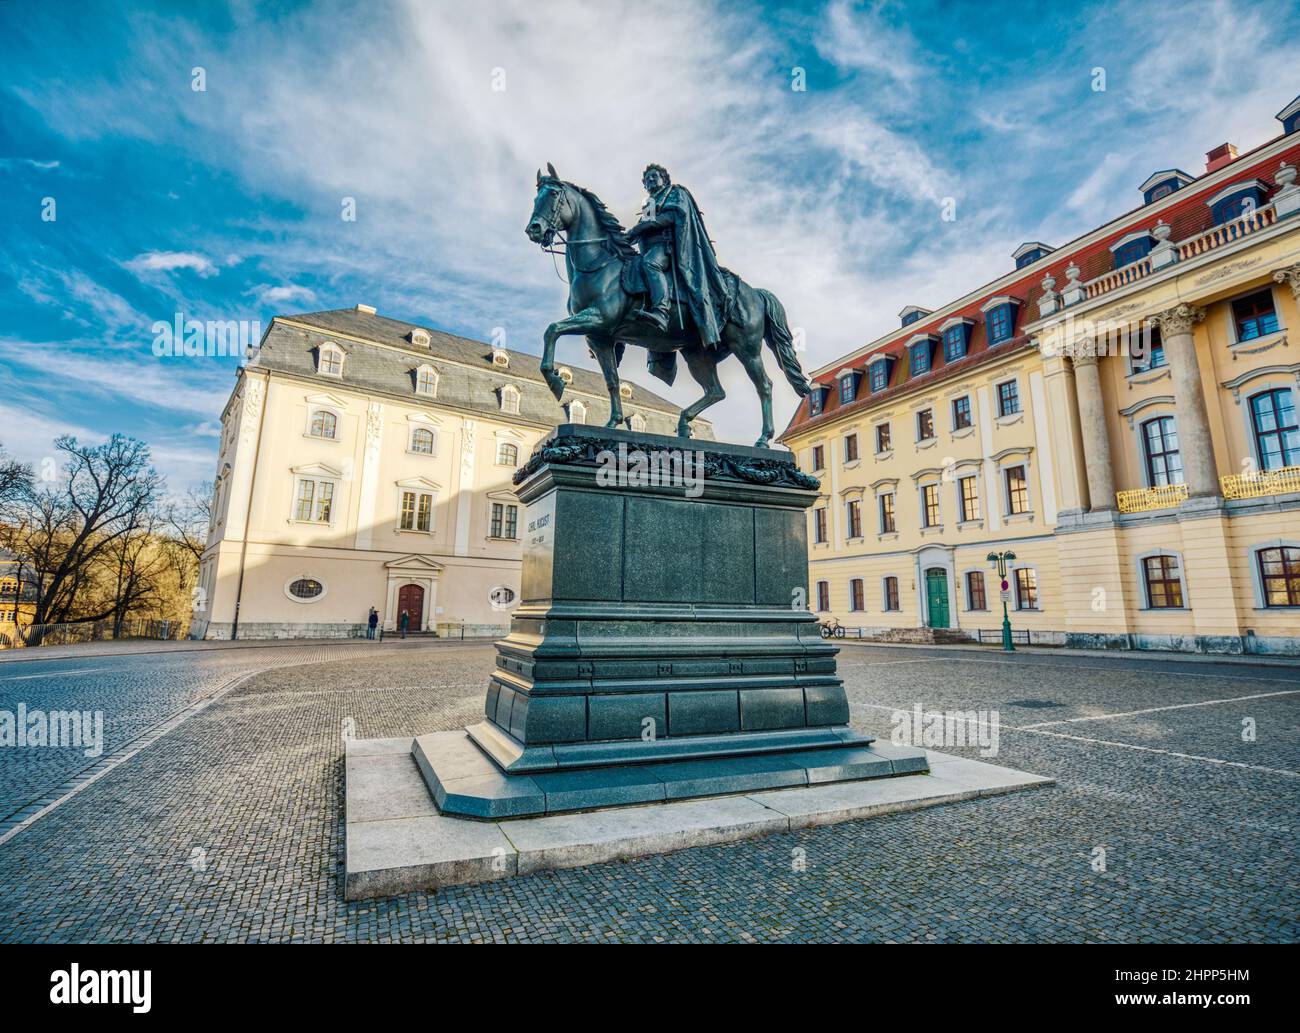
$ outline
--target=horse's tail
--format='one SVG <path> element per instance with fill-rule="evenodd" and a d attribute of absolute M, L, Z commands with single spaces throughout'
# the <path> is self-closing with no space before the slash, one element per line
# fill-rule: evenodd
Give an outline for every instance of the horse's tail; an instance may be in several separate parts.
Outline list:
<path fill-rule="evenodd" d="M 781 303 L 770 291 L 756 288 L 756 293 L 762 298 L 765 315 L 764 338 L 773 351 L 787 380 L 799 396 L 807 396 L 811 389 L 799 363 L 791 333 L 787 323 L 785 311 Z"/>

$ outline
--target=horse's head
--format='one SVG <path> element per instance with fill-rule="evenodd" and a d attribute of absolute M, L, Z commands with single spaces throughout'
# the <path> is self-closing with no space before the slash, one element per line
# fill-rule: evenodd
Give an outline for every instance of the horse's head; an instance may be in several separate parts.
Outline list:
<path fill-rule="evenodd" d="M 552 164 L 547 163 L 547 176 L 537 171 L 537 192 L 531 216 L 525 230 L 529 240 L 544 247 L 550 247 L 557 231 L 568 229 L 575 215 L 575 207 Z"/>

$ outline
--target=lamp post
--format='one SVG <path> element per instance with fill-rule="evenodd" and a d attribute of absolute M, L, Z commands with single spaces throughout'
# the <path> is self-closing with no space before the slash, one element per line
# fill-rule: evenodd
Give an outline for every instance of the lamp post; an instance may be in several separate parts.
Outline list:
<path fill-rule="evenodd" d="M 1000 591 L 1003 609 L 1002 636 L 1003 651 L 1014 651 L 1007 605 L 1007 599 L 1009 592 L 1009 583 L 1007 579 L 1008 569 L 1008 562 L 1016 560 L 1014 552 L 1008 550 L 1001 552 L 989 552 L 987 559 L 993 569 L 997 571 L 1000 579 Z"/>

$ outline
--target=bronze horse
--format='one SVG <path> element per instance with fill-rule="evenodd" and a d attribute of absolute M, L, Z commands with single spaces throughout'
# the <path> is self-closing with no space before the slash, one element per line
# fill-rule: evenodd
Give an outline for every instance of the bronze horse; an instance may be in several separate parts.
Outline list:
<path fill-rule="evenodd" d="M 566 386 L 553 367 L 556 339 L 566 335 L 584 334 L 603 373 L 610 397 L 611 413 L 607 428 L 623 424 L 618 367 L 626 344 L 636 344 L 662 357 L 651 363 L 651 372 L 671 384 L 675 371 L 674 353 L 680 351 L 691 374 L 705 391 L 703 397 L 680 412 L 677 435 L 689 438 L 690 424 L 704 409 L 726 397 L 717 377 L 716 364 L 729 353 L 736 355 L 755 386 L 761 402 L 762 433 L 755 445 L 766 448 L 774 432 L 771 408 L 771 385 L 762 360 L 762 343 L 766 339 L 790 385 L 803 397 L 811 389 L 801 369 L 781 302 L 768 291 L 751 287 L 737 276 L 733 303 L 725 316 L 720 348 L 706 348 L 701 344 L 687 305 L 674 298 L 667 332 L 631 317 L 638 294 L 627 292 L 623 273 L 625 264 L 637 261 L 638 255 L 621 224 L 592 192 L 560 179 L 549 163 L 547 176 L 537 172 L 537 194 L 526 232 L 529 239 L 547 249 L 558 236 L 565 246 L 565 261 L 570 289 L 568 304 L 570 315 L 547 326 L 540 369 L 558 401 Z"/>

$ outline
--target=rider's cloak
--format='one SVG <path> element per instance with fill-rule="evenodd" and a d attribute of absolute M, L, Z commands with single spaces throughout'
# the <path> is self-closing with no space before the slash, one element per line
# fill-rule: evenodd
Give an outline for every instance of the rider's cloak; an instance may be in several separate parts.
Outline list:
<path fill-rule="evenodd" d="M 656 206 L 658 218 L 671 218 L 673 225 L 673 254 L 678 289 L 683 292 L 703 343 L 707 346 L 716 346 L 720 343 L 722 326 L 731 301 L 731 288 L 727 277 L 719 265 L 699 210 L 692 196 L 685 187 L 673 184 Z"/>

